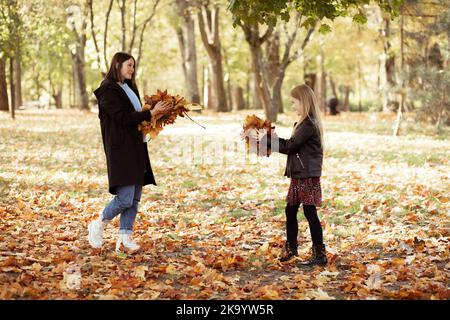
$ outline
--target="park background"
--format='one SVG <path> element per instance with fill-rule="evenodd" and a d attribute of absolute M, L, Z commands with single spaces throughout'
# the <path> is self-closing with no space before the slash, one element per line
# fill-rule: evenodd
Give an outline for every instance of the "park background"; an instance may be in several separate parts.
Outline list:
<path fill-rule="evenodd" d="M 447 1 L 299 1 L 149 1 L 137 0 L 79 1 L 1 0 L 0 9 L 0 185 L 0 299 L 419 299 L 448 299 L 449 271 L 449 84 L 450 7 Z M 181 117 L 149 143 L 149 152 L 158 187 L 145 187 L 134 235 L 144 250 L 133 256 L 117 255 L 113 250 L 117 226 L 107 228 L 105 248 L 101 251 L 91 250 L 87 241 L 87 225 L 112 198 L 107 192 L 106 166 L 93 90 L 99 86 L 114 52 L 127 51 L 137 57 L 137 83 L 142 96 L 163 89 L 205 106 L 201 112 L 189 112 L 206 130 Z M 295 117 L 288 94 L 293 86 L 306 82 L 315 90 L 324 116 L 325 154 L 322 182 L 324 204 L 319 210 L 330 262 L 327 267 L 304 271 L 293 265 L 278 265 L 284 239 L 284 206 L 289 180 L 283 177 L 285 156 L 274 154 L 266 158 L 247 153 L 239 136 L 245 116 L 253 114 L 273 121 L 280 136 L 289 137 Z M 301 257 L 305 259 L 311 250 L 307 222 L 299 212 Z M 81 275 L 81 285 L 75 289 L 67 284 L 72 269 Z M 331 99 L 338 98 L 337 114 L 329 108 Z"/>

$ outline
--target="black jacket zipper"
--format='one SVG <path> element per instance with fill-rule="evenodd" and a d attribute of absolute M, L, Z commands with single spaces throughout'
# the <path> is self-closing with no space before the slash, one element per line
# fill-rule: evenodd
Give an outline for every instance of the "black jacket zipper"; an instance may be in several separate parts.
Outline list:
<path fill-rule="evenodd" d="M 296 156 L 300 162 L 303 169 L 305 168 L 301 159 L 298 152 L 297 154 L 296 152 Z"/>

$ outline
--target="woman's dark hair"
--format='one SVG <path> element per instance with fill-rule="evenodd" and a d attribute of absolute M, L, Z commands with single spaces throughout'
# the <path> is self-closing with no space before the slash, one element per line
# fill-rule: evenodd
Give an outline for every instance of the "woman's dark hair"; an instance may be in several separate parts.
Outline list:
<path fill-rule="evenodd" d="M 134 57 L 128 53 L 122 52 L 118 52 L 114 54 L 111 62 L 110 67 L 106 75 L 106 78 L 112 81 L 117 82 L 122 82 L 121 71 L 122 66 L 124 62 L 130 59 L 133 59 L 135 67 L 136 68 L 136 61 Z M 133 90 L 137 91 L 137 86 L 135 81 L 135 77 L 136 69 L 134 70 L 131 80 L 125 79 L 123 82 L 127 83 Z"/>

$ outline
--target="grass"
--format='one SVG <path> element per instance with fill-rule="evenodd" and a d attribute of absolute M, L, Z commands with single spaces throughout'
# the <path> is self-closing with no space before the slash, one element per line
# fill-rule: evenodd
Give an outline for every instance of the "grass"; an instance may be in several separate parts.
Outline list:
<path fill-rule="evenodd" d="M 285 213 L 286 201 L 283 199 L 279 199 L 275 200 L 275 207 L 273 211 L 273 214 L 276 215 L 284 215 Z"/>
<path fill-rule="evenodd" d="M 249 211 L 241 209 L 236 209 L 231 212 L 228 214 L 232 217 L 238 219 L 243 217 L 247 217 L 253 215 L 253 213 Z"/>
<path fill-rule="evenodd" d="M 186 180 L 182 182 L 182 187 L 189 189 L 192 189 L 197 188 L 198 185 L 197 182 L 189 180 Z"/>

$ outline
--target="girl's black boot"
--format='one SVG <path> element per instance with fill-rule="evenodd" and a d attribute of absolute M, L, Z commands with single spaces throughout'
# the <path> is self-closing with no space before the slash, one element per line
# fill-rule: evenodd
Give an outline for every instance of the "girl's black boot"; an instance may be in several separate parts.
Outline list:
<path fill-rule="evenodd" d="M 313 245 L 312 249 L 313 251 L 313 255 L 311 259 L 305 262 L 301 262 L 299 266 L 307 267 L 311 267 L 317 265 L 323 266 L 327 264 L 327 258 L 326 254 L 325 245 L 323 244 L 321 245 Z"/>
<path fill-rule="evenodd" d="M 286 240 L 285 247 L 285 255 L 278 260 L 281 262 L 286 262 L 297 256 L 298 256 L 297 245 L 296 243 L 291 243 L 287 241 Z"/>

